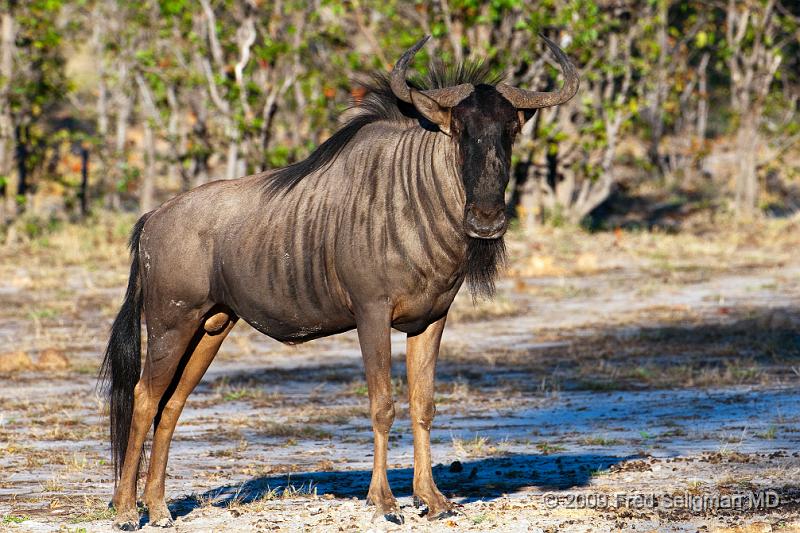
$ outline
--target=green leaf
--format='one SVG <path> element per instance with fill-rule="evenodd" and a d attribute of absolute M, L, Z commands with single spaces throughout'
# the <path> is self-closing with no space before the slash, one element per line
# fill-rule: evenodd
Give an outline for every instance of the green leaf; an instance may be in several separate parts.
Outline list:
<path fill-rule="evenodd" d="M 704 48 L 708 43 L 708 35 L 704 30 L 703 32 L 702 30 L 697 33 L 695 41 L 695 45 L 699 48 Z"/>

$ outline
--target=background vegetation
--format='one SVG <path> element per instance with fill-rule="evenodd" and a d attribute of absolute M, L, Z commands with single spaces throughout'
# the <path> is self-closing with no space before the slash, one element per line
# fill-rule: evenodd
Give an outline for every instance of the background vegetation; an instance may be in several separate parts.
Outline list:
<path fill-rule="evenodd" d="M 362 97 L 355 80 L 376 69 L 389 69 L 401 52 L 425 33 L 435 36 L 414 65 L 422 73 L 430 57 L 453 63 L 472 57 L 487 61 L 513 85 L 544 90 L 559 84 L 558 71 L 536 34 L 543 33 L 558 41 L 580 68 L 582 89 L 569 104 L 536 114 L 517 144 L 509 197 L 522 226 L 581 222 L 595 227 L 660 226 L 676 228 L 690 220 L 714 220 L 722 212 L 744 218 L 792 215 L 800 206 L 800 105 L 800 6 L 785 0 L 500 0 L 352 1 L 230 0 L 1 0 L 0 7 L 0 235 L 5 241 L 31 237 L 66 218 L 78 218 L 101 209 L 146 211 L 177 192 L 217 178 L 232 178 L 297 161 L 330 135 L 350 101 Z"/>

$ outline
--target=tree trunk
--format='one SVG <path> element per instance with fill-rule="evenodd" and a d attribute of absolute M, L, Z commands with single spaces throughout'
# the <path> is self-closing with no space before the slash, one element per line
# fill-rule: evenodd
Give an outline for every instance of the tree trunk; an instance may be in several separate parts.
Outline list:
<path fill-rule="evenodd" d="M 208 116 L 209 102 L 201 93 L 190 101 L 190 105 L 195 116 L 195 121 L 192 127 L 192 135 L 195 143 L 201 144 L 205 149 L 200 150 L 194 150 L 192 161 L 192 171 L 190 180 L 187 188 L 199 186 L 209 181 L 209 158 L 212 144 L 211 133 L 208 127 Z"/>
<path fill-rule="evenodd" d="M 660 143 L 664 135 L 664 113 L 663 108 L 670 86 L 667 76 L 668 50 L 669 46 L 667 37 L 668 23 L 668 2 L 664 0 L 658 0 L 656 11 L 657 25 L 656 37 L 659 49 L 659 54 L 656 67 L 655 86 L 650 95 L 650 100 L 649 118 L 651 129 L 650 145 L 648 149 L 648 156 L 653 167 L 658 169 L 662 177 L 667 171 L 664 159 L 661 155 Z"/>
<path fill-rule="evenodd" d="M 534 231 L 541 225 L 542 219 L 542 187 L 536 175 L 528 175 L 521 200 L 524 215 L 523 224 L 525 231 L 529 233 Z M 532 174 L 533 168 L 528 171 Z"/>
<path fill-rule="evenodd" d="M 110 200 L 110 207 L 114 209 L 120 209 L 121 203 L 117 185 L 123 182 L 127 165 L 127 134 L 132 104 L 131 97 L 127 92 L 126 86 L 129 81 L 127 63 L 121 62 L 118 74 L 118 83 L 115 89 L 116 93 L 114 99 L 117 105 L 115 129 L 114 156 L 116 163 L 116 169 L 112 183 L 112 188 Z"/>
<path fill-rule="evenodd" d="M 764 117 L 765 103 L 770 87 L 783 58 L 782 45 L 775 35 L 779 26 L 775 23 L 774 10 L 777 4 L 773 1 L 741 3 L 729 0 L 726 18 L 726 45 L 730 48 L 727 61 L 731 74 L 730 92 L 732 110 L 741 118 L 736 137 L 736 144 L 739 160 L 739 167 L 735 182 L 735 206 L 738 212 L 746 216 L 752 216 L 758 205 L 758 150 L 761 143 L 759 127 Z"/>
<path fill-rule="evenodd" d="M 155 189 L 155 157 L 156 155 L 154 135 L 152 126 L 149 120 L 144 120 L 144 126 L 143 145 L 145 162 L 140 189 L 140 196 L 139 200 L 141 213 L 146 213 L 150 211 L 155 207 L 154 203 Z"/>
<path fill-rule="evenodd" d="M 81 146 L 81 181 L 79 193 L 80 209 L 81 217 L 85 218 L 89 212 L 88 183 L 89 185 L 89 151 L 86 146 Z"/>
<path fill-rule="evenodd" d="M 16 153 L 15 155 L 17 166 L 16 195 L 15 202 L 19 211 L 24 211 L 26 201 L 28 194 L 28 154 L 29 156 L 28 144 L 29 126 L 20 124 L 15 127 L 16 147 Z"/>
<path fill-rule="evenodd" d="M 742 122 L 737 133 L 737 150 L 739 159 L 738 172 L 736 179 L 736 186 L 735 207 L 738 212 L 748 216 L 753 215 L 757 206 L 758 196 L 757 153 L 759 142 L 759 137 L 757 127 L 757 118 L 751 113 L 746 113 L 742 118 Z"/>
<path fill-rule="evenodd" d="M 0 127 L 0 193 L 0 224 L 15 215 L 14 188 L 12 184 L 14 133 L 14 121 L 10 112 L 9 91 L 10 80 L 13 79 L 13 54 L 15 39 L 15 25 L 11 13 L 0 13 L 0 85 Z"/>
<path fill-rule="evenodd" d="M 178 187 L 182 184 L 179 167 L 181 163 L 179 159 L 180 155 L 184 152 L 184 146 L 182 142 L 183 127 L 179 132 L 180 122 L 180 110 L 174 85 L 169 85 L 166 90 L 167 101 L 170 111 L 167 126 L 167 137 L 171 147 L 170 153 L 167 163 L 167 173 L 169 185 Z"/>
<path fill-rule="evenodd" d="M 156 145 L 154 127 L 163 128 L 159 117 L 150 88 L 142 75 L 137 72 L 135 79 L 139 89 L 141 112 L 145 114 L 143 122 L 144 128 L 143 142 L 144 160 L 144 170 L 140 186 L 140 209 L 142 213 L 150 212 L 155 206 L 156 152 Z"/>
<path fill-rule="evenodd" d="M 707 78 L 708 64 L 710 59 L 710 55 L 707 51 L 703 55 L 700 63 L 698 67 L 698 88 L 699 92 L 697 112 L 696 135 L 700 141 L 705 140 L 707 130 L 708 110 L 708 95 Z"/>
<path fill-rule="evenodd" d="M 195 156 L 194 162 L 193 173 L 194 177 L 193 184 L 194 187 L 202 185 L 210 180 L 208 158 L 207 156 Z"/>
<path fill-rule="evenodd" d="M 227 154 L 227 161 L 225 178 L 229 180 L 237 177 L 238 161 L 238 141 L 232 138 L 229 142 Z"/>
<path fill-rule="evenodd" d="M 97 186 L 97 190 L 101 197 L 107 200 L 116 195 L 116 189 L 114 181 L 114 174 L 109 165 L 111 160 L 110 148 L 111 144 L 108 137 L 110 125 L 109 112 L 109 90 L 107 76 L 107 68 L 104 45 L 108 31 L 109 20 L 103 9 L 103 4 L 98 4 L 93 11 L 91 17 L 91 23 L 93 27 L 91 43 L 91 48 L 96 62 L 98 84 L 96 105 L 97 121 L 97 136 L 99 140 L 95 153 L 99 164 L 98 176 L 102 176 Z M 81 147 L 83 151 L 87 147 Z"/>

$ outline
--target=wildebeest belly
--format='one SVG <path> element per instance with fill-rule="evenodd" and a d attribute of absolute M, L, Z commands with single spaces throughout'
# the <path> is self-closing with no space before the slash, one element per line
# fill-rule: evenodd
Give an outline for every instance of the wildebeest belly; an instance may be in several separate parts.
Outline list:
<path fill-rule="evenodd" d="M 300 343 L 350 330 L 355 328 L 355 320 L 335 320 L 319 321 L 279 319 L 263 316 L 242 316 L 241 318 L 257 330 L 281 342 L 288 344 Z"/>
<path fill-rule="evenodd" d="M 356 325 L 355 315 L 346 308 L 335 309 L 331 307 L 298 312 L 298 307 L 290 308 L 282 308 L 272 305 L 266 299 L 258 303 L 253 301 L 253 305 L 231 305 L 236 314 L 257 330 L 283 343 L 292 344 L 304 342 L 354 329 Z M 449 291 L 434 297 L 423 294 L 410 294 L 400 295 L 392 303 L 392 328 L 413 335 L 420 333 L 431 324 L 446 314 L 458 289 L 457 285 Z"/>
<path fill-rule="evenodd" d="M 250 287 L 239 285 L 226 287 L 226 294 L 222 297 L 227 305 L 242 319 L 259 331 L 281 342 L 292 344 L 303 342 L 355 328 L 355 318 L 352 312 L 343 304 L 329 297 L 320 297 L 311 301 L 284 286 L 254 284 Z"/>
<path fill-rule="evenodd" d="M 237 315 L 257 330 L 281 342 L 288 344 L 293 344 L 305 342 L 355 329 L 356 325 L 355 317 L 350 316 L 343 316 L 333 317 L 323 320 L 309 320 L 305 317 L 289 318 L 284 317 L 275 318 L 257 313 L 253 314 L 237 312 Z M 412 305 L 413 309 L 397 306 L 393 314 L 392 327 L 399 331 L 413 335 L 421 333 L 431 324 L 446 314 L 452 299 L 441 298 L 434 302 L 421 302 L 417 305 Z"/>
<path fill-rule="evenodd" d="M 281 342 L 289 344 L 300 343 L 350 330 L 356 328 L 356 320 L 353 311 L 344 304 L 328 299 L 312 304 L 302 299 L 294 299 L 280 289 L 270 294 L 259 295 L 260 291 L 250 291 L 245 295 L 230 299 L 229 305 L 237 315 L 257 330 Z M 431 324 L 446 314 L 461 284 L 457 283 L 449 289 L 435 295 L 426 292 L 408 291 L 396 291 L 390 301 L 392 327 L 400 331 L 413 335 L 423 331 Z"/>

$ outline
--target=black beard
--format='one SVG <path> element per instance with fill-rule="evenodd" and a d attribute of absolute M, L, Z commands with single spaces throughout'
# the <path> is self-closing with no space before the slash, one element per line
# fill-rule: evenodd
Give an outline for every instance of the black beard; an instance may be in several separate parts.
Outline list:
<path fill-rule="evenodd" d="M 506 263 L 506 250 L 503 237 L 495 239 L 484 239 L 467 237 L 466 281 L 474 300 L 482 297 L 491 298 L 495 293 L 495 279 L 501 267 Z"/>

